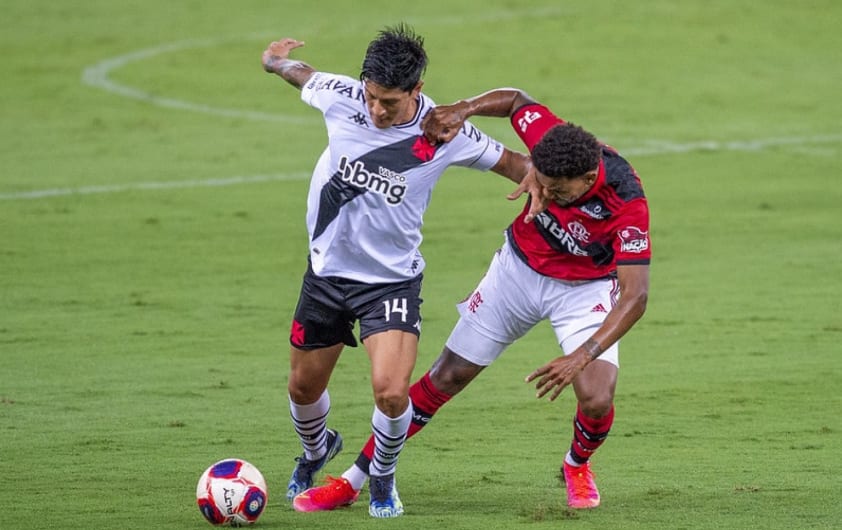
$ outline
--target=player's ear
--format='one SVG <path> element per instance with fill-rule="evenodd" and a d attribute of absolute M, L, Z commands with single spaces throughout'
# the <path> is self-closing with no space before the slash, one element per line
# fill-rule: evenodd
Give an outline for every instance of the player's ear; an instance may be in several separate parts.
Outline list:
<path fill-rule="evenodd" d="M 424 84 L 424 80 L 420 80 L 414 88 L 412 89 L 411 93 L 412 97 L 417 97 L 420 93 Z"/>

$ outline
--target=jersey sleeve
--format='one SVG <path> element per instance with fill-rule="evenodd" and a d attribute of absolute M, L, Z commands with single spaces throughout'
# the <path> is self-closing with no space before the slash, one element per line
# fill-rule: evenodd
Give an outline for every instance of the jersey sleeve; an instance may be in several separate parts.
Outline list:
<path fill-rule="evenodd" d="M 351 90 L 360 83 L 347 76 L 323 72 L 315 72 L 301 89 L 301 98 L 305 103 L 326 113 L 330 106 L 338 100 L 341 92 Z"/>
<path fill-rule="evenodd" d="M 485 171 L 490 169 L 498 163 L 503 154 L 504 146 L 497 140 L 489 136 L 469 122 L 467 120 L 463 125 L 462 130 L 448 145 L 453 154 L 453 165 L 461 166 Z"/>
<path fill-rule="evenodd" d="M 649 232 L 649 215 L 647 201 L 643 198 L 639 198 L 628 203 L 622 214 L 618 216 L 616 224 L 616 236 L 614 241 L 615 261 L 617 265 L 634 265 L 638 264 L 645 265 L 650 263 L 651 255 L 651 242 Z"/>
<path fill-rule="evenodd" d="M 565 124 L 564 120 L 556 116 L 545 106 L 537 103 L 524 105 L 517 109 L 511 118 L 512 125 L 515 131 L 530 151 L 531 152 L 533 148 L 540 140 L 548 130 L 557 125 Z"/>

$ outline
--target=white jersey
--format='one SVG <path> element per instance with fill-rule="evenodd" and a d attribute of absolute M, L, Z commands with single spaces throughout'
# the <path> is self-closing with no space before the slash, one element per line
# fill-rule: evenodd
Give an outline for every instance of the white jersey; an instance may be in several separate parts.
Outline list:
<path fill-rule="evenodd" d="M 448 166 L 455 165 L 487 170 L 494 166 L 502 156 L 503 146 L 467 122 L 458 136 L 449 143 L 433 146 L 424 138 L 420 125 L 422 117 L 435 106 L 431 99 L 421 94 L 416 114 L 409 122 L 386 129 L 378 129 L 373 125 L 365 102 L 362 82 L 343 75 L 315 72 L 302 89 L 301 97 L 304 102 L 322 111 L 328 134 L 328 145 L 313 171 L 308 198 L 307 223 L 312 270 L 319 276 L 336 276 L 368 283 L 390 283 L 410 279 L 421 273 L 425 265 L 420 249 L 423 215 L 431 198 L 433 187 Z"/>

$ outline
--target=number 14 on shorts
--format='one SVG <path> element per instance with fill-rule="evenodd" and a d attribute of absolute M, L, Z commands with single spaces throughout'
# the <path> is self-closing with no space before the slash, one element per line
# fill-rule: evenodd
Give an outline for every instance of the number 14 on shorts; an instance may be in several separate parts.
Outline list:
<path fill-rule="evenodd" d="M 407 308 L 407 298 L 395 298 L 390 301 L 385 299 L 383 302 L 385 310 L 384 313 L 384 318 L 386 322 L 391 321 L 391 314 L 399 314 L 402 322 L 407 322 L 408 309 Z"/>

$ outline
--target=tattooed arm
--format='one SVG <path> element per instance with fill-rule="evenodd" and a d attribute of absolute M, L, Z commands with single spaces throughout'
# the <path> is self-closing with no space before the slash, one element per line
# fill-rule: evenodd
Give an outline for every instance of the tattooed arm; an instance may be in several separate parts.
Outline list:
<path fill-rule="evenodd" d="M 301 61 L 289 59 L 288 55 L 292 49 L 304 46 L 304 42 L 289 38 L 285 38 L 271 43 L 263 53 L 262 58 L 263 67 L 266 72 L 276 74 L 295 87 L 299 89 L 305 84 L 315 71 L 311 66 Z"/>

